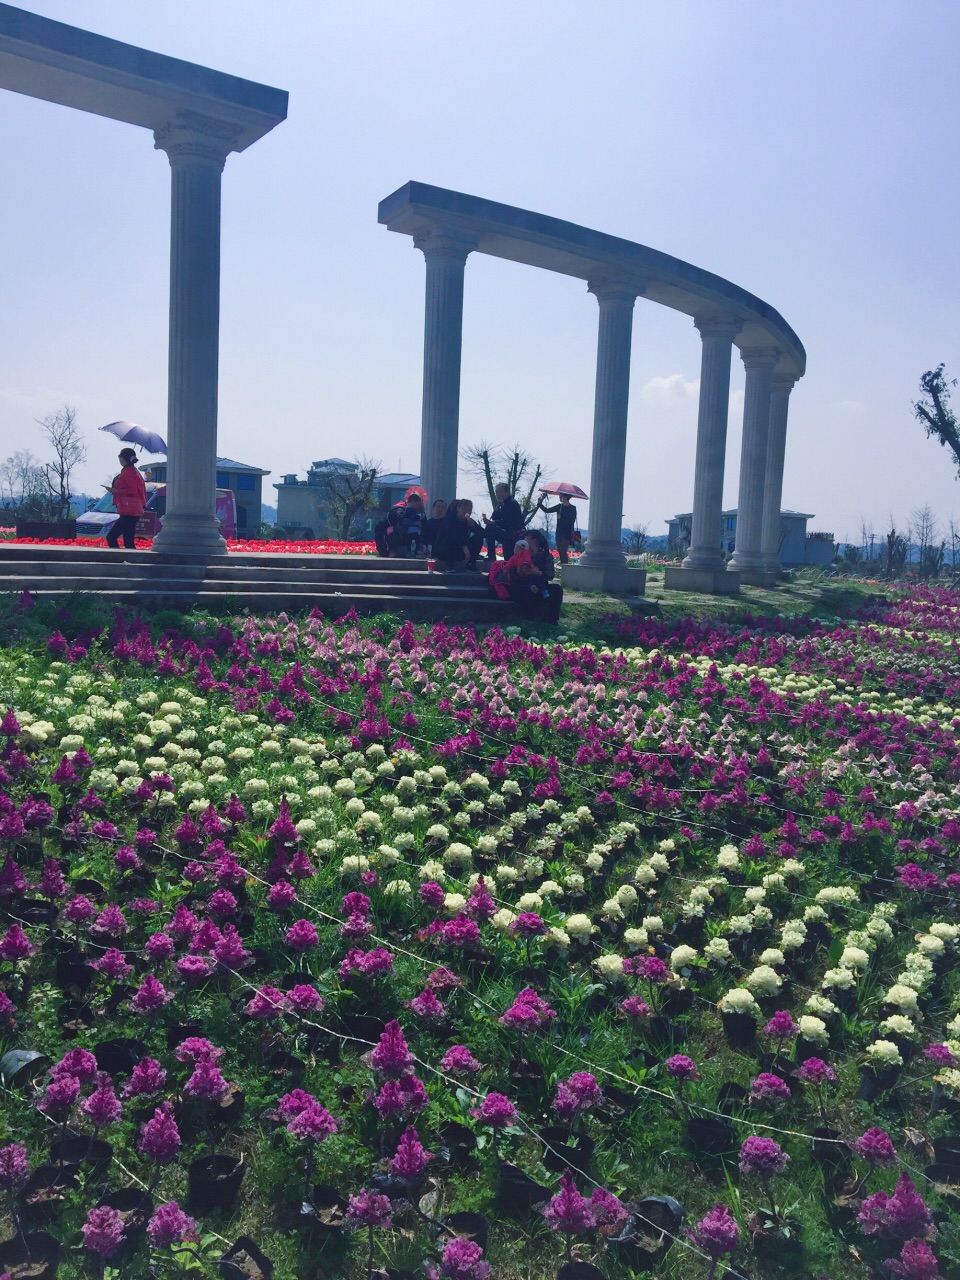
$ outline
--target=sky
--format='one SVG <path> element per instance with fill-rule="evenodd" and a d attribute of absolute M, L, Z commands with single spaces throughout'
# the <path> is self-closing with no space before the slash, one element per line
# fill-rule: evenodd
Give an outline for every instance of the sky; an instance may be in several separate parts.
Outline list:
<path fill-rule="evenodd" d="M 806 345 L 807 372 L 792 394 L 782 505 L 814 514 L 809 527 L 855 541 L 862 519 L 879 534 L 927 502 L 943 523 L 960 517 L 960 484 L 948 453 L 925 435 L 911 413 L 921 374 L 944 360 L 949 376 L 960 376 L 957 124 L 960 120 L 960 7 L 951 0 L 825 0 L 772 4 L 767 0 L 483 0 L 270 0 L 33 0 L 35 13 L 290 91 L 289 118 L 246 152 L 229 157 L 224 174 L 219 453 L 270 469 L 265 487 L 325 456 L 365 456 L 414 473 L 419 463 L 424 261 L 409 239 L 377 225 L 377 202 L 411 178 L 533 210 L 646 244 L 723 276 L 775 306 Z M 76 488 L 94 493 L 111 476 L 117 447 L 96 428 L 120 417 L 165 430 L 170 166 L 147 131 L 5 92 L 0 107 L 5 196 L 0 209 L 0 459 L 23 447 L 45 456 L 37 420 L 65 403 L 76 406 L 89 451 Z M 473 253 L 466 266 L 460 442 L 522 445 L 553 477 L 589 487 L 598 307 L 583 282 Z M 690 318 L 641 299 L 635 311 L 623 522 L 665 534 L 665 518 L 692 506 L 700 343 Z M 735 352 L 724 500 L 736 506 L 743 374 Z M 479 498 L 477 482 L 463 476 L 460 493 Z"/>

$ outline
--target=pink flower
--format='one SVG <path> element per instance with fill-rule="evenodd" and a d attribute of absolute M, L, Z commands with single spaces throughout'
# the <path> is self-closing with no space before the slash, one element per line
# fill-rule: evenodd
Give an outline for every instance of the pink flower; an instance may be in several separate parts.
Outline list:
<path fill-rule="evenodd" d="M 229 1085 L 216 1065 L 208 1060 L 201 1060 L 196 1065 L 193 1072 L 184 1088 L 184 1092 L 189 1096 L 204 1102 L 221 1101 L 229 1091 Z"/>
<path fill-rule="evenodd" d="M 10 1193 L 19 1191 L 27 1182 L 30 1172 L 26 1146 L 19 1143 L 12 1143 L 0 1148 L 0 1190 Z"/>
<path fill-rule="evenodd" d="M 247 1003 L 244 1010 L 248 1017 L 266 1020 L 276 1018 L 282 1014 L 285 1004 L 285 997 L 283 993 L 273 986 L 266 985 L 258 989 L 254 996 Z"/>
<path fill-rule="evenodd" d="M 121 952 L 116 947 L 109 947 L 98 960 L 90 962 L 90 967 L 96 970 L 112 981 L 123 981 L 132 971 L 132 965 L 127 962 Z"/>
<path fill-rule="evenodd" d="M 196 1221 L 181 1210 L 177 1202 L 172 1201 L 158 1206 L 147 1225 L 147 1233 L 153 1247 L 157 1249 L 169 1248 L 176 1243 L 199 1241 Z"/>
<path fill-rule="evenodd" d="M 789 1087 L 781 1078 L 771 1073 L 762 1072 L 751 1081 L 749 1097 L 751 1101 L 760 1103 L 773 1102 L 790 1102 L 792 1097 Z"/>
<path fill-rule="evenodd" d="M 280 912 L 289 909 L 297 899 L 296 889 L 287 880 L 279 880 L 270 889 L 267 896 L 267 904 L 271 910 Z"/>
<path fill-rule="evenodd" d="M 538 914 L 531 912 L 521 912 L 515 916 L 510 925 L 510 931 L 519 937 L 530 939 L 541 936 L 548 931 L 547 925 Z"/>
<path fill-rule="evenodd" d="M 451 1075 L 471 1075 L 480 1070 L 482 1065 L 464 1045 L 455 1045 L 447 1050 L 440 1062 L 440 1070 Z"/>
<path fill-rule="evenodd" d="M 814 1057 L 805 1059 L 793 1074 L 798 1079 L 805 1083 L 818 1087 L 828 1083 L 834 1083 L 837 1078 L 835 1071 L 821 1059 Z"/>
<path fill-rule="evenodd" d="M 173 1113 L 171 1103 L 165 1102 L 155 1109 L 151 1119 L 145 1122 L 141 1128 L 137 1149 L 140 1154 L 160 1164 L 168 1163 L 176 1154 L 183 1143 Z"/>
<path fill-rule="evenodd" d="M 490 1264 L 483 1260 L 483 1249 L 473 1241 L 460 1237 L 456 1237 L 445 1244 L 438 1274 L 449 1280 L 489 1280 L 491 1273 Z"/>
<path fill-rule="evenodd" d="M 665 1067 L 669 1075 L 681 1085 L 690 1081 L 700 1080 L 700 1072 L 695 1062 L 686 1055 L 677 1054 L 666 1060 Z"/>
<path fill-rule="evenodd" d="M 294 1115 L 287 1125 L 287 1130 L 302 1142 L 320 1142 L 338 1131 L 338 1124 L 334 1117 L 319 1103 L 312 1100 Z"/>
<path fill-rule="evenodd" d="M 444 1020 L 447 1012 L 445 1007 L 432 989 L 428 988 L 406 1004 L 424 1022 L 438 1022 Z"/>
<path fill-rule="evenodd" d="M 896 1275 L 904 1277 L 904 1280 L 938 1280 L 940 1272 L 937 1259 L 928 1245 L 921 1239 L 912 1239 L 905 1242 L 898 1258 L 886 1260 L 884 1264 Z"/>
<path fill-rule="evenodd" d="M 349 1197 L 347 1213 L 345 1219 L 345 1225 L 351 1229 L 383 1227 L 388 1229 L 392 1224 L 392 1204 L 386 1196 L 365 1189 L 357 1195 Z"/>
<path fill-rule="evenodd" d="M 107 937 L 112 938 L 119 937 L 128 932 L 129 927 L 121 909 L 115 904 L 111 903 L 104 907 L 95 920 L 89 927 L 89 931 L 92 936 L 102 938 Z"/>
<path fill-rule="evenodd" d="M 134 994 L 130 1001 L 130 1010 L 136 1014 L 145 1015 L 156 1013 L 174 998 L 173 993 L 167 991 L 161 982 L 153 975 L 147 975 L 140 986 Z"/>
<path fill-rule="evenodd" d="M 77 1077 L 65 1074 L 54 1077 L 46 1087 L 43 1098 L 37 1105 L 39 1110 L 54 1120 L 64 1120 L 80 1096 L 81 1082 Z"/>
<path fill-rule="evenodd" d="M 319 1105 L 315 1097 L 299 1087 L 278 1099 L 277 1112 L 280 1119 L 287 1121 L 298 1115 L 305 1109 L 311 1106 Z"/>
<path fill-rule="evenodd" d="M 614 1195 L 603 1187 L 596 1187 L 590 1196 L 590 1206 L 596 1225 L 601 1226 L 618 1226 L 627 1220 L 629 1213 L 625 1205 Z"/>
<path fill-rule="evenodd" d="M 526 988 L 520 992 L 513 1003 L 498 1020 L 503 1025 L 513 1029 L 529 1030 L 541 1030 L 557 1015 L 533 988 Z"/>
<path fill-rule="evenodd" d="M 167 1077 L 167 1073 L 157 1060 L 150 1058 L 144 1058 L 134 1066 L 129 1080 L 122 1090 L 122 1097 L 128 1098 L 157 1092 L 164 1087 Z"/>
<path fill-rule="evenodd" d="M 651 1010 L 648 1004 L 638 996 L 631 996 L 622 1000 L 619 1006 L 621 1012 L 633 1021 L 640 1021 L 650 1016 Z"/>
<path fill-rule="evenodd" d="M 935 1238 L 937 1233 L 930 1211 L 907 1174 L 903 1172 L 898 1180 L 894 1193 L 890 1195 L 880 1191 L 866 1198 L 862 1203 L 858 1216 L 858 1224 L 866 1235 L 888 1234 L 907 1239 L 915 1237 L 929 1239 Z"/>
<path fill-rule="evenodd" d="M 777 1011 L 763 1028 L 763 1033 L 771 1038 L 780 1039 L 787 1039 L 795 1037 L 799 1031 L 799 1026 L 788 1011 Z M 718 1209 L 724 1206 L 717 1206 Z"/>
<path fill-rule="evenodd" d="M 939 1067 L 951 1067 L 957 1064 L 957 1058 L 946 1044 L 938 1043 L 933 1043 L 924 1048 L 924 1056 Z"/>
<path fill-rule="evenodd" d="M 602 1100 L 602 1093 L 595 1077 L 590 1072 L 574 1072 L 567 1081 L 562 1081 L 558 1084 L 556 1096 L 552 1105 L 560 1118 L 568 1123 L 572 1123 Z"/>
<path fill-rule="evenodd" d="M 76 894 L 68 901 L 63 912 L 64 917 L 69 923 L 76 924 L 84 923 L 95 915 L 96 909 L 91 900 L 83 895 Z"/>
<path fill-rule="evenodd" d="M 543 1215 L 553 1230 L 568 1235 L 578 1234 L 589 1230 L 596 1225 L 596 1218 L 590 1202 L 577 1190 L 572 1172 L 568 1168 L 561 1177 L 561 1191 L 554 1196 L 543 1210 Z"/>
<path fill-rule="evenodd" d="M 419 888 L 418 895 L 421 902 L 435 910 L 442 908 L 445 900 L 445 892 L 441 885 L 433 881 L 425 881 Z"/>
<path fill-rule="evenodd" d="M 477 1119 L 495 1129 L 503 1128 L 514 1123 L 517 1118 L 517 1109 L 504 1094 L 492 1092 L 487 1094 L 479 1108 L 471 1108 L 470 1114 Z"/>
<path fill-rule="evenodd" d="M 165 932 L 158 932 L 151 935 L 144 945 L 144 951 L 151 961 L 157 964 L 161 964 L 173 957 L 175 947 L 172 939 Z"/>
<path fill-rule="evenodd" d="M 889 1167 L 897 1163 L 896 1152 L 892 1141 L 887 1133 L 882 1129 L 874 1127 L 869 1129 L 853 1143 L 856 1153 L 875 1167 Z"/>
<path fill-rule="evenodd" d="M 179 1062 L 193 1066 L 202 1061 L 217 1063 L 222 1057 L 224 1053 L 223 1049 L 214 1045 L 205 1037 L 192 1036 L 184 1039 L 176 1047 L 175 1056 Z"/>
<path fill-rule="evenodd" d="M 726 1205 L 718 1203 L 691 1229 L 687 1229 L 685 1233 L 691 1241 L 714 1259 L 735 1251 L 739 1240 L 739 1227 Z"/>
<path fill-rule="evenodd" d="M 116 1095 L 112 1081 L 107 1073 L 99 1073 L 97 1087 L 80 1105 L 80 1112 L 86 1116 L 97 1130 L 118 1121 L 122 1115 L 122 1105 Z"/>
<path fill-rule="evenodd" d="M 95 1055 L 87 1049 L 75 1048 L 68 1051 L 63 1057 L 50 1071 L 51 1077 L 66 1075 L 74 1076 L 83 1083 L 87 1083 L 95 1078 L 98 1072 L 98 1068 Z"/>
<path fill-rule="evenodd" d="M 424 1084 L 414 1075 L 406 1075 L 396 1079 L 388 1079 L 373 1098 L 374 1105 L 381 1119 L 403 1118 L 417 1113 L 427 1105 L 428 1097 Z"/>
<path fill-rule="evenodd" d="M 104 1259 L 111 1257 L 117 1250 L 125 1238 L 125 1229 L 123 1220 L 118 1211 L 107 1206 L 90 1209 L 82 1228 L 84 1248 Z"/>
<path fill-rule="evenodd" d="M 24 932 L 20 925 L 12 923 L 0 940 L 0 960 L 15 963 L 32 956 L 37 949 Z"/>
<path fill-rule="evenodd" d="M 422 1175 L 433 1156 L 423 1147 L 416 1129 L 411 1126 L 406 1129 L 402 1135 L 395 1154 L 388 1167 L 391 1175 L 396 1178 L 409 1183 L 415 1183 Z"/>
<path fill-rule="evenodd" d="M 370 1054 L 370 1064 L 375 1071 L 386 1077 L 396 1077 L 404 1074 L 413 1067 L 414 1059 L 409 1050 L 399 1021 L 393 1020 L 386 1024 L 377 1044 Z"/>
<path fill-rule="evenodd" d="M 743 1174 L 757 1174 L 764 1178 L 784 1171 L 790 1159 L 777 1142 L 771 1139 L 757 1136 L 750 1136 L 742 1144 L 739 1157 L 739 1168 Z"/>
<path fill-rule="evenodd" d="M 319 936 L 314 924 L 304 919 L 300 919 L 292 924 L 286 931 L 285 940 L 292 950 L 302 953 L 319 945 Z"/>
<path fill-rule="evenodd" d="M 180 958 L 176 963 L 175 967 L 178 975 L 189 984 L 201 982 L 210 976 L 215 968 L 215 961 L 207 956 L 189 955 Z"/>
<path fill-rule="evenodd" d="M 325 1002 L 315 988 L 307 984 L 297 984 L 286 993 L 286 1007 L 292 1012 L 301 1017 L 321 1011 L 324 1007 Z"/>

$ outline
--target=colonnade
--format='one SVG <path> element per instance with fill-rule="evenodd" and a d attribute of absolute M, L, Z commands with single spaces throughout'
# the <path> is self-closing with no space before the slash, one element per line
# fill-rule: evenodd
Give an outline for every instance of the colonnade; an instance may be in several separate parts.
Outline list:
<path fill-rule="evenodd" d="M 691 545 L 681 567 L 667 570 L 667 587 L 720 594 L 736 593 L 741 581 L 766 585 L 780 573 L 780 514 L 789 396 L 797 377 L 777 370 L 783 354 L 778 345 L 742 345 L 745 381 L 736 547 L 728 565 L 721 549 L 724 475 L 733 346 L 744 328 L 744 319 L 712 306 L 693 316 L 702 343 Z M 587 280 L 599 308 L 590 493 L 589 539 L 580 561 L 564 570 L 567 583 L 586 589 L 629 589 L 638 571 L 628 569 L 621 538 L 633 316 L 636 299 L 644 297 L 652 281 L 636 275 L 612 274 Z M 456 489 L 460 379 L 465 263 L 479 241 L 467 233 L 433 225 L 413 236 L 426 261 L 426 285 L 421 451 L 421 482 L 431 497 L 452 495 Z"/>

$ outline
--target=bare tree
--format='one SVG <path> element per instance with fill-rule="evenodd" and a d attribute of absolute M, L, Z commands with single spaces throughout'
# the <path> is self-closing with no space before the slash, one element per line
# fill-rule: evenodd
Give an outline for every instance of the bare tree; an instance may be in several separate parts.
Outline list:
<path fill-rule="evenodd" d="M 348 538 L 353 521 L 361 512 L 376 509 L 379 497 L 375 484 L 382 473 L 382 462 L 364 457 L 356 460 L 356 466 L 340 470 L 330 469 L 319 476 L 320 487 L 323 492 L 324 503 L 338 536 L 343 539 Z"/>
<path fill-rule="evenodd" d="M 919 563 L 924 564 L 930 548 L 936 545 L 938 534 L 938 522 L 928 502 L 911 512 L 910 520 L 912 533 L 912 539 L 916 542 Z"/>
<path fill-rule="evenodd" d="M 628 555 L 642 555 L 645 549 L 649 534 L 649 523 L 643 523 L 627 529 L 622 540 L 624 549 Z"/>
<path fill-rule="evenodd" d="M 46 486 L 56 520 L 65 520 L 70 516 L 71 480 L 73 471 L 86 460 L 86 448 L 78 427 L 76 409 L 65 404 L 62 408 L 37 421 L 54 453 L 54 461 L 43 465 Z"/>
<path fill-rule="evenodd" d="M 0 501 L 4 506 L 19 507 L 30 497 L 44 491 L 46 487 L 43 469 L 33 454 L 28 450 L 20 450 L 0 463 Z"/>
<path fill-rule="evenodd" d="M 960 425 L 949 405 L 950 388 L 957 385 L 956 379 L 948 383 L 944 376 L 942 363 L 934 370 L 925 372 L 920 379 L 920 388 L 925 398 L 913 404 L 915 417 L 924 427 L 928 436 L 938 439 L 942 446 L 950 449 L 960 474 Z"/>
<path fill-rule="evenodd" d="M 949 542 L 951 561 L 951 569 L 955 574 L 957 567 L 958 545 L 960 543 L 960 527 L 955 520 L 951 518 L 948 525 L 949 535 Z"/>
<path fill-rule="evenodd" d="M 908 550 L 908 542 L 906 537 L 898 532 L 891 516 L 891 528 L 885 536 L 884 547 L 884 576 L 888 578 L 899 577 L 904 572 Z"/>
<path fill-rule="evenodd" d="M 533 516 L 537 503 L 537 489 L 545 474 L 541 464 L 517 445 L 511 450 L 482 441 L 476 445 L 464 447 L 461 451 L 461 458 L 468 473 L 481 478 L 485 483 L 492 507 L 498 505 L 495 491 L 497 484 L 506 484 L 511 494 L 519 503 L 525 520 Z"/>

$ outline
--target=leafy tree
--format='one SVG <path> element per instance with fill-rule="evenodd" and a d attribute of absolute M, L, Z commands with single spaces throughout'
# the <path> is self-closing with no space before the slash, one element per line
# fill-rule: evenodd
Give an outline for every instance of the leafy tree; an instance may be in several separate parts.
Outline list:
<path fill-rule="evenodd" d="M 893 578 L 903 575 L 908 551 L 907 539 L 897 531 L 891 520 L 891 528 L 885 537 L 884 550 L 884 577 Z"/>
<path fill-rule="evenodd" d="M 545 474 L 541 464 L 517 445 L 511 450 L 482 441 L 478 444 L 465 447 L 460 453 L 467 472 L 480 478 L 485 482 L 492 508 L 498 504 L 495 491 L 497 484 L 506 484 L 512 496 L 519 502 L 525 520 L 533 516 L 537 503 L 537 489 Z"/>
<path fill-rule="evenodd" d="M 913 407 L 916 418 L 924 427 L 928 436 L 938 439 L 942 446 L 950 449 L 960 474 L 960 427 L 949 404 L 951 387 L 958 385 L 956 379 L 948 383 L 944 376 L 944 364 L 942 363 L 934 370 L 925 372 L 920 379 L 920 388 L 925 398 L 914 403 Z"/>

